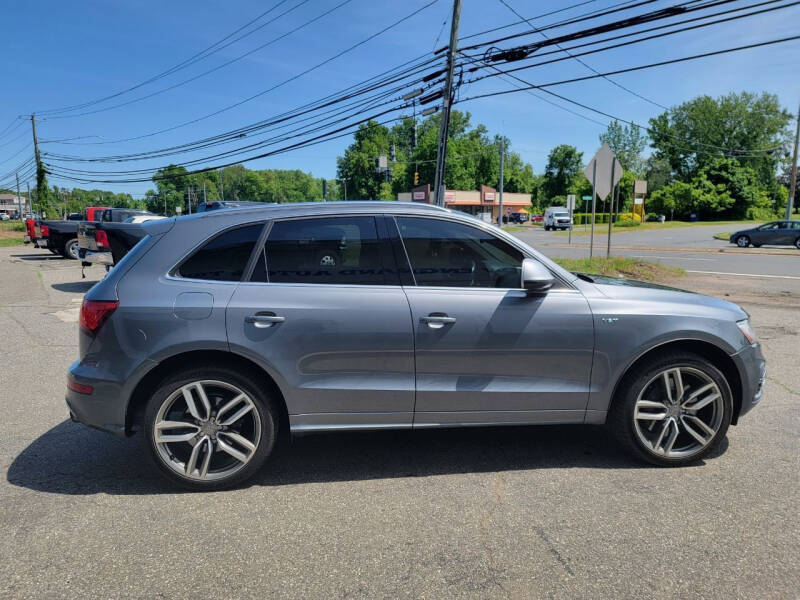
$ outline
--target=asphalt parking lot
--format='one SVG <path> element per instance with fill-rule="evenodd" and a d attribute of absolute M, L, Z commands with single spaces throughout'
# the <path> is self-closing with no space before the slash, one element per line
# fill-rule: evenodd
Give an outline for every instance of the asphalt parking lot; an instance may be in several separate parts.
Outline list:
<path fill-rule="evenodd" d="M 180 493 L 164 482 L 151 466 L 139 438 L 120 439 L 69 422 L 63 400 L 66 367 L 77 357 L 76 323 L 82 295 L 103 272 L 95 266 L 82 281 L 78 264 L 29 247 L 0 248 L 0 350 L 4 358 L 0 373 L 0 459 L 3 475 L 0 485 L 0 598 L 203 598 L 540 598 L 613 597 L 658 598 L 796 598 L 800 587 L 800 551 L 797 546 L 800 439 L 798 352 L 800 345 L 800 280 L 691 274 L 678 285 L 741 303 L 750 313 L 768 361 L 768 379 L 762 404 L 731 429 L 721 451 L 694 467 L 668 470 L 642 465 L 624 455 L 600 427 L 543 427 L 302 436 L 280 451 L 249 487 L 210 494 Z"/>

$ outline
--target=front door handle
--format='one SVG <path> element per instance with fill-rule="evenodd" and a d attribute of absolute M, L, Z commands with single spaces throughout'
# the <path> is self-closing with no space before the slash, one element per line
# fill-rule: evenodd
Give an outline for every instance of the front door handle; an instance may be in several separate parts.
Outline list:
<path fill-rule="evenodd" d="M 273 313 L 258 313 L 258 314 L 245 317 L 245 323 L 252 324 L 259 328 L 264 328 L 271 327 L 277 323 L 281 323 L 285 321 L 285 317 L 276 315 Z"/>
<path fill-rule="evenodd" d="M 444 314 L 437 314 L 435 313 L 428 316 L 421 317 L 420 321 L 427 324 L 430 328 L 437 329 L 441 328 L 445 325 L 450 324 L 454 324 L 457 318 L 448 316 Z"/>

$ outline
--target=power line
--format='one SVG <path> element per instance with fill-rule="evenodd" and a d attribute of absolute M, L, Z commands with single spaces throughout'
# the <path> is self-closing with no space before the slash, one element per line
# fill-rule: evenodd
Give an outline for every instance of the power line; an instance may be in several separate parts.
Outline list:
<path fill-rule="evenodd" d="M 232 104 L 197 118 L 154 132 L 117 141 L 131 141 L 175 130 L 207 119 L 242 105 L 279 88 L 335 60 L 388 31 L 437 3 L 440 0 L 431 0 L 426 4 L 371 35 L 318 63 L 273 86 Z"/>
<path fill-rule="evenodd" d="M 520 88 L 516 90 L 502 90 L 480 94 L 459 100 L 461 102 L 507 94 L 528 89 L 538 89 L 589 80 L 604 76 L 614 75 L 631 72 L 704 58 L 718 55 L 793 41 L 800 39 L 800 35 L 798 35 L 720 50 L 674 59 L 611 71 L 597 75 L 579 77 L 536 85 L 532 85 L 526 88 Z M 508 70 L 502 73 L 507 74 Z"/>
<path fill-rule="evenodd" d="M 272 7 L 213 44 L 183 61 L 140 83 L 110 95 L 101 98 L 75 105 L 65 107 L 36 111 L 42 114 L 47 114 L 80 109 L 109 100 L 139 88 L 147 84 L 167 76 L 211 55 L 248 36 L 281 17 L 286 13 L 262 24 L 244 35 L 229 43 L 216 48 L 220 44 L 268 14 L 289 0 L 281 0 Z M 306 2 L 301 2 L 295 9 Z"/>
<path fill-rule="evenodd" d="M 759 14 L 792 6 L 800 2 L 796 1 L 780 6 L 774 7 L 736 16 L 665 32 L 598 48 L 582 52 L 572 56 L 583 56 L 616 49 L 635 44 L 692 30 Z M 597 41 L 571 47 L 569 49 L 575 49 L 581 46 L 594 45 L 608 41 L 613 41 L 641 33 L 673 26 L 697 19 L 690 19 L 683 22 L 674 23 L 638 32 L 623 34 Z M 557 58 L 537 62 L 518 67 L 507 69 L 501 72 L 506 74 L 551 64 L 571 58 L 562 56 Z M 487 75 L 468 80 L 469 84 L 491 76 Z M 762 5 L 777 2 L 780 0 L 767 0 Z M 707 15 L 699 19 L 710 18 L 717 15 Z M 469 72 L 477 70 L 482 67 L 472 67 Z M 716 14 L 724 14 L 731 11 L 724 11 Z M 581 77 L 574 80 L 580 81 Z M 484 58 L 482 62 L 488 62 Z M 554 52 L 544 54 L 552 54 L 558 51 Z M 744 10 L 740 8 L 734 10 Z M 602 77 L 602 73 L 597 76 Z M 727 2 L 732 0 L 723 0 Z"/>
<path fill-rule="evenodd" d="M 667 110 L 667 107 L 640 94 L 607 77 L 602 77 L 608 82 L 624 91 L 660 108 Z M 556 47 L 563 51 L 568 55 L 593 73 L 598 74 L 599 72 L 595 69 L 579 58 L 570 54 L 569 50 L 565 50 L 560 44 L 555 43 Z M 531 22 L 523 17 L 505 0 L 499 0 L 502 4 L 518 17 L 524 20 L 527 24 L 536 29 Z M 550 41 L 550 39 L 544 32 L 537 30 L 537 32 L 547 40 Z"/>
<path fill-rule="evenodd" d="M 60 119 L 78 117 L 104 112 L 136 103 L 142 101 L 187 84 L 228 66 L 264 48 L 293 34 L 307 26 L 319 20 L 352 1 L 353 0 L 343 0 L 339 4 L 285 33 L 272 39 L 265 43 L 253 49 L 225 62 L 220 65 L 184 80 L 148 94 L 118 104 L 89 111 L 77 113 L 52 116 L 48 118 L 55 119 Z M 302 4 L 310 0 L 303 0 Z"/>

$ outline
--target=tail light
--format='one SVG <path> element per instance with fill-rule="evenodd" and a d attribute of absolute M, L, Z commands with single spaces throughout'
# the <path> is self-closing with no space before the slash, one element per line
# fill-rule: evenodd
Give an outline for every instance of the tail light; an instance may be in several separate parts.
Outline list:
<path fill-rule="evenodd" d="M 98 247 L 110 247 L 110 246 L 106 232 L 102 230 L 95 230 L 95 240 Z"/>
<path fill-rule="evenodd" d="M 80 313 L 79 325 L 82 330 L 91 335 L 95 335 L 106 320 L 109 318 L 119 305 L 119 301 L 100 301 L 84 300 Z"/>
<path fill-rule="evenodd" d="M 41 237 L 49 237 L 49 226 L 45 225 L 41 225 L 40 228 Z"/>

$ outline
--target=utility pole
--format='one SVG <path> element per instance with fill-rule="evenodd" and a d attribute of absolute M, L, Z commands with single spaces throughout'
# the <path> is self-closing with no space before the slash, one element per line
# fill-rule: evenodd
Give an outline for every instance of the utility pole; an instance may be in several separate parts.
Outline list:
<path fill-rule="evenodd" d="M 28 182 L 26 182 L 27 194 L 28 201 L 30 205 L 30 211 L 33 218 L 35 213 L 34 208 L 33 202 L 30 190 L 30 187 Z"/>
<path fill-rule="evenodd" d="M 787 203 L 786 214 L 786 220 L 790 220 L 796 191 L 798 163 L 798 143 L 800 140 L 800 107 L 798 113 L 796 133 L 794 145 L 793 159 L 791 173 L 790 189 Z"/>
<path fill-rule="evenodd" d="M 18 173 L 15 173 L 16 181 L 17 196 L 18 204 L 18 215 L 21 222 L 23 219 L 22 202 L 20 193 L 19 180 Z"/>
<path fill-rule="evenodd" d="M 203 195 L 204 203 L 207 203 L 206 188 L 205 178 L 203 181 Z"/>
<path fill-rule="evenodd" d="M 32 133 L 36 166 L 37 186 L 38 194 L 41 199 L 41 189 L 44 178 L 45 171 L 41 161 L 40 152 L 38 146 L 38 140 L 36 131 L 35 114 L 31 114 L 30 118 L 32 126 Z"/>
<path fill-rule="evenodd" d="M 447 146 L 450 112 L 453 90 L 453 78 L 457 49 L 459 23 L 461 11 L 461 0 L 454 0 L 451 24 L 450 40 L 448 49 L 447 72 L 444 94 L 442 98 L 442 110 L 434 184 L 435 188 L 435 203 L 440 206 L 444 206 L 444 188 Z"/>
<path fill-rule="evenodd" d="M 224 202 L 224 191 L 222 174 L 222 170 L 218 170 L 218 177 L 220 185 L 220 187 L 221 201 Z"/>
<path fill-rule="evenodd" d="M 499 181 L 499 189 L 498 226 L 502 227 L 503 223 L 503 196 L 504 174 L 504 158 L 505 150 L 503 137 L 501 137 L 500 144 L 500 158 Z"/>
<path fill-rule="evenodd" d="M 596 182 L 597 160 L 593 160 L 592 179 L 592 201 L 591 224 L 590 238 L 589 259 L 591 260 L 593 256 L 594 224 L 595 226 L 596 198 Z"/>

